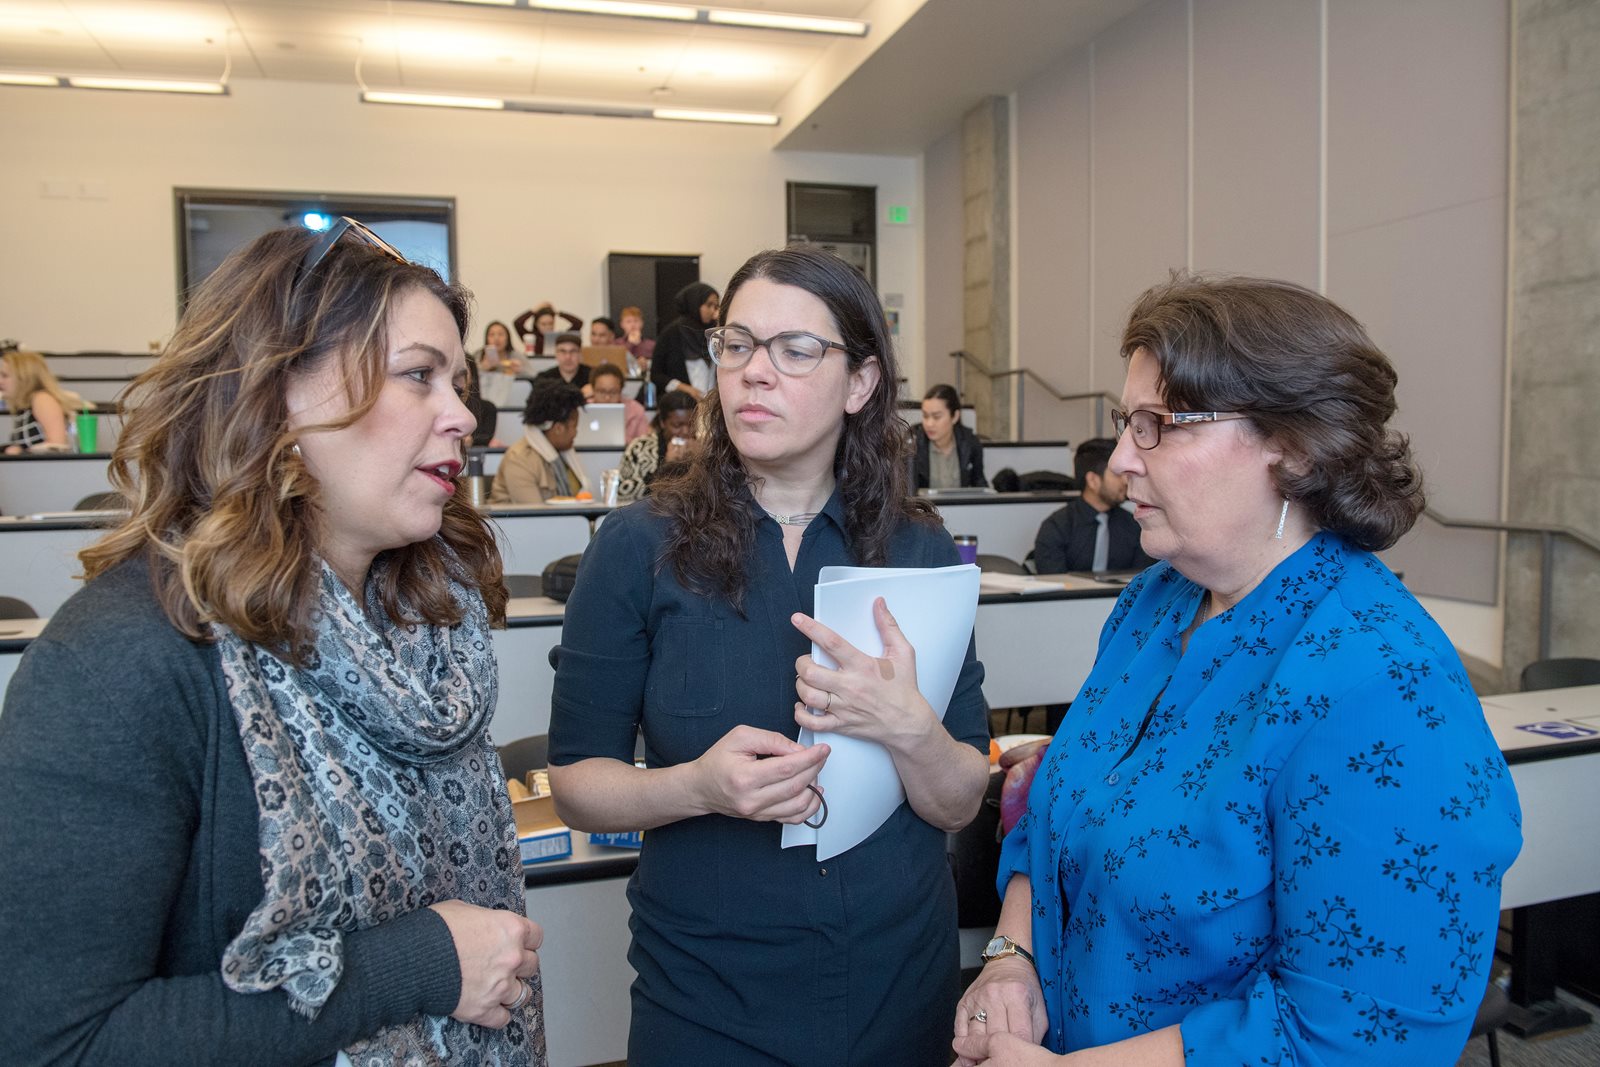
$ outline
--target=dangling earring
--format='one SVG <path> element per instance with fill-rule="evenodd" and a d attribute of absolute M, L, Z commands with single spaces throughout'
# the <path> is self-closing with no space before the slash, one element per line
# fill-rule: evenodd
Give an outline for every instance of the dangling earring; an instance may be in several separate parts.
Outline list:
<path fill-rule="evenodd" d="M 1290 502 L 1285 496 L 1283 503 L 1274 538 L 1280 540 L 1283 538 L 1283 533 Z"/>
<path fill-rule="evenodd" d="M 297 441 L 291 445 L 291 450 L 297 458 L 303 458 L 301 450 Z M 1280 523 L 1280 535 L 1281 533 L 1281 521 Z"/>

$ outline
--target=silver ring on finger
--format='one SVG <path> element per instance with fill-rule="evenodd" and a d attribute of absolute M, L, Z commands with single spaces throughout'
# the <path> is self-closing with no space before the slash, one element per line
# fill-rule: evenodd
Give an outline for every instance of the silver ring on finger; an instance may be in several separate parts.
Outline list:
<path fill-rule="evenodd" d="M 982 1023 L 986 1024 L 988 1016 L 985 1009 L 979 1008 L 969 1019 L 969 1021 Z"/>
<path fill-rule="evenodd" d="M 532 996 L 532 986 L 525 980 L 520 982 L 520 991 L 517 997 L 511 1004 L 507 1006 L 508 1011 L 515 1013 L 521 1009 Z"/>

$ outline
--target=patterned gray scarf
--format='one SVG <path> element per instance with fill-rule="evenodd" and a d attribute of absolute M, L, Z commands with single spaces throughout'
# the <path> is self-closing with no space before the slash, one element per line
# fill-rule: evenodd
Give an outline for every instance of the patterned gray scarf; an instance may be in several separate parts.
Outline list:
<path fill-rule="evenodd" d="M 238 993 L 283 989 L 295 1011 L 314 1018 L 343 975 L 343 936 L 446 898 L 523 912 L 520 858 L 503 774 L 487 729 L 497 698 L 497 672 L 483 599 L 457 581 L 451 592 L 465 619 L 455 627 L 392 624 L 376 596 L 376 573 L 366 589 L 366 610 L 324 564 L 313 653 L 304 668 L 296 668 L 218 624 L 213 628 L 258 801 L 264 897 L 222 957 L 223 981 Z M 424 1016 L 381 1030 L 344 1051 L 356 1066 L 545 1064 L 542 996 L 535 978 L 534 994 L 504 1030 L 494 1031 L 446 1017 Z"/>

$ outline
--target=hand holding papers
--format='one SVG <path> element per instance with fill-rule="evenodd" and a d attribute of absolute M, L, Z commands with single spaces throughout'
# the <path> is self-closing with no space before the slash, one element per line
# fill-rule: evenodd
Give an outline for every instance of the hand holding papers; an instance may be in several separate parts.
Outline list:
<path fill-rule="evenodd" d="M 797 687 L 808 705 L 821 711 L 815 728 L 801 730 L 800 743 L 809 746 L 822 737 L 833 750 L 818 779 L 828 803 L 828 819 L 819 829 L 789 825 L 783 831 L 783 847 L 815 843 L 819 861 L 850 849 L 874 832 L 906 798 L 888 748 L 859 734 L 876 734 L 894 725 L 880 717 L 894 689 L 912 682 L 936 717 L 943 718 L 961 670 L 975 620 L 979 572 L 973 565 L 930 569 L 824 567 L 815 593 L 815 619 L 845 643 L 833 645 L 842 663 L 814 640 L 812 658 L 816 662 Z M 881 596 L 893 618 L 881 627 L 872 607 Z M 822 668 L 842 668 L 867 681 L 847 681 L 842 671 L 837 680 Z M 830 683 L 843 693 L 829 701 Z M 878 677 L 856 674 L 865 666 Z"/>

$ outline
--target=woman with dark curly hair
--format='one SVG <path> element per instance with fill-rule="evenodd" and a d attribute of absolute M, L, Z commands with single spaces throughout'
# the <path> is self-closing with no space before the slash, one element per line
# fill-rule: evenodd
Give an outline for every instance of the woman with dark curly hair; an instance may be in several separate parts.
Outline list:
<path fill-rule="evenodd" d="M 111 462 L 111 484 L 132 504 L 129 518 L 81 555 L 88 580 L 29 647 L 7 692 L 0 738 L 0 939 L 8 950 L 0 976 L 7 1063 L 252 1063 L 266 1065 L 543 1064 L 545 1056 L 537 983 L 539 928 L 527 918 L 511 804 L 488 727 L 497 703 L 490 625 L 503 622 L 506 593 L 492 530 L 456 489 L 472 418 L 462 403 L 468 295 L 346 218 L 327 231 L 274 230 L 233 253 L 198 289 L 165 352 L 131 387 L 132 404 Z M 86 849 L 113 879 L 86 878 Z"/>
<path fill-rule="evenodd" d="M 649 830 L 631 887 L 634 970 L 629 1062 L 637 1067 L 676 1064 L 947 1064 L 947 1035 L 939 1021 L 959 993 L 955 902 L 944 837 L 974 818 L 985 787 L 987 738 L 980 669 L 970 649 L 943 722 L 917 692 L 915 656 L 880 599 L 875 610 L 886 653 L 867 657 L 809 618 L 820 568 L 836 565 L 934 567 L 959 563 L 929 504 L 907 496 L 904 429 L 895 411 L 896 365 L 877 295 L 858 271 L 821 249 L 796 247 L 757 254 L 732 277 L 720 325 L 707 331 L 716 387 L 702 403 L 702 446 L 685 472 L 656 479 L 650 497 L 609 516 L 585 554 L 565 619 L 552 705 L 551 782 L 564 821 L 579 830 Z M 905 787 L 907 802 L 861 845 L 818 864 L 813 846 L 781 848 L 781 826 L 813 818 L 822 798 L 812 787 L 829 750 L 795 741 L 801 724 L 882 743 Z M 806 653 L 815 639 L 841 666 L 824 670 Z M 631 763 L 638 731 L 643 730 L 647 768 Z"/>
<path fill-rule="evenodd" d="M 686 392 L 675 390 L 661 397 L 652 424 L 652 432 L 629 443 L 622 455 L 619 468 L 618 501 L 624 503 L 644 498 L 659 473 L 691 459 L 698 432 L 695 420 L 696 400 Z"/>
<path fill-rule="evenodd" d="M 1455 1064 L 1485 989 L 1497 922 L 1500 878 L 1520 849 L 1518 806 L 1509 775 L 1451 642 L 1374 553 L 1396 543 L 1423 509 L 1422 483 L 1405 437 L 1391 428 L 1396 373 L 1356 320 L 1320 295 L 1283 281 L 1179 276 L 1140 297 L 1122 341 L 1128 369 L 1110 468 L 1127 479 L 1145 551 L 1160 560 L 1126 588 L 1102 632 L 1097 662 L 1034 775 L 1026 812 L 1004 843 L 999 876 L 1004 905 L 984 970 L 957 1006 L 954 1044 L 963 1064 L 1322 1064 Z"/>
<path fill-rule="evenodd" d="M 585 397 L 579 388 L 555 378 L 534 381 L 523 415 L 524 435 L 507 449 L 496 472 L 490 496 L 491 503 L 537 504 L 556 496 L 573 496 L 587 487 L 588 480 L 573 446 Z"/>

